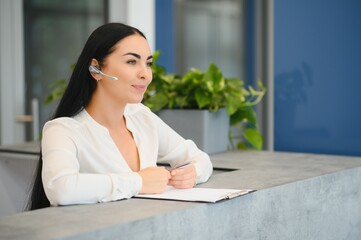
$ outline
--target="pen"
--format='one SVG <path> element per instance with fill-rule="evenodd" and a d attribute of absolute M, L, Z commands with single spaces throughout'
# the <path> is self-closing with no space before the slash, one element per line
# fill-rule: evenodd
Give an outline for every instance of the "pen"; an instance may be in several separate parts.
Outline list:
<path fill-rule="evenodd" d="M 192 162 L 186 162 L 182 164 L 181 164 L 169 169 L 169 171 L 171 171 L 175 169 L 178 169 L 186 167 L 192 164 Z"/>

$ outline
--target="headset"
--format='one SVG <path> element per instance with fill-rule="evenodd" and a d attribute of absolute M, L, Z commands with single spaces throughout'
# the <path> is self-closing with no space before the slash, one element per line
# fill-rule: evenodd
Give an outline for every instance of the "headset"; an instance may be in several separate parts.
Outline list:
<path fill-rule="evenodd" d="M 104 73 L 94 66 L 90 65 L 89 68 L 89 70 L 91 73 L 100 74 L 107 77 L 111 78 L 113 80 L 118 80 L 118 79 L 117 77 L 108 75 Z"/>

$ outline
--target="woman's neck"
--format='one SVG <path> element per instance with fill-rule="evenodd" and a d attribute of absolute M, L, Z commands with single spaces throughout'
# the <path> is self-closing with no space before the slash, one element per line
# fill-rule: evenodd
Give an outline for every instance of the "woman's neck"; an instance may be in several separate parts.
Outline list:
<path fill-rule="evenodd" d="M 126 104 L 121 104 L 114 101 L 104 96 L 102 96 L 95 91 L 86 109 L 86 110 L 90 115 L 96 121 L 100 124 L 109 129 L 112 129 L 122 127 L 124 124 L 123 120 L 123 116 Z"/>

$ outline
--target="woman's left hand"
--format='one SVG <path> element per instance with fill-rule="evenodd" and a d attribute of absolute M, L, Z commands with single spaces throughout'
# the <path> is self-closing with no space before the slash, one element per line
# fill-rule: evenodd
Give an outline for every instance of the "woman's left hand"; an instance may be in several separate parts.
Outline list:
<path fill-rule="evenodd" d="M 181 168 L 174 169 L 170 171 L 171 175 L 171 177 L 169 180 L 169 185 L 170 185 L 176 188 L 182 188 L 180 189 L 190 188 L 194 187 L 196 183 L 196 172 L 195 167 L 192 163 L 191 165 Z"/>

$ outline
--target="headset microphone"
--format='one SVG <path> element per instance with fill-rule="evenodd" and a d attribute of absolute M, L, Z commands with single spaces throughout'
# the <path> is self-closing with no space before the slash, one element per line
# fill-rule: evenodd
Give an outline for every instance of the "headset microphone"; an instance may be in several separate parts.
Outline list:
<path fill-rule="evenodd" d="M 89 70 L 91 73 L 100 74 L 110 78 L 114 80 L 118 80 L 118 79 L 117 77 L 108 75 L 104 73 L 94 66 L 90 65 L 89 68 Z"/>

